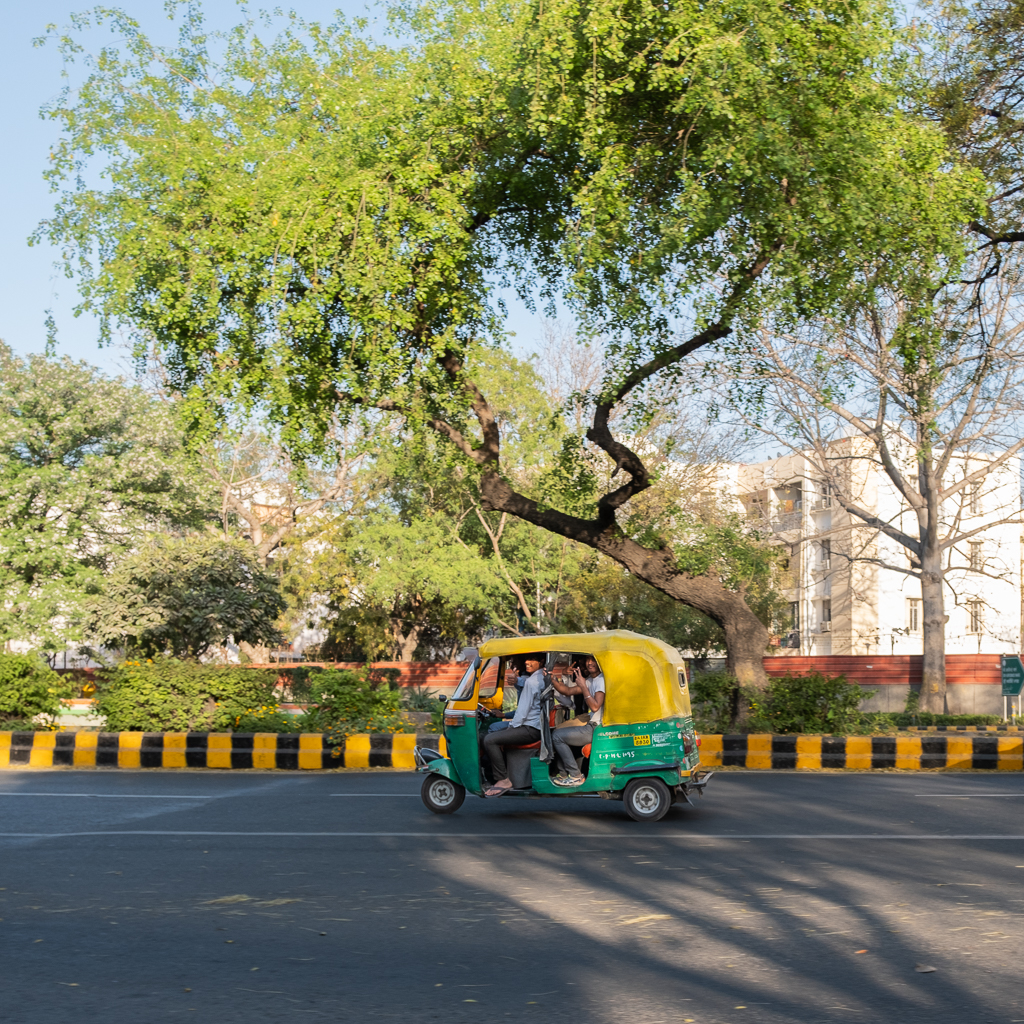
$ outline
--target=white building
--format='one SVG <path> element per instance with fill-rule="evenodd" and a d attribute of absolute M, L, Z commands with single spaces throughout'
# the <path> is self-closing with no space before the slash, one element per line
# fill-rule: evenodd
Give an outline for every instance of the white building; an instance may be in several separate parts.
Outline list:
<path fill-rule="evenodd" d="M 920 583 L 898 569 L 911 567 L 907 551 L 900 545 L 836 504 L 820 470 L 805 456 L 791 455 L 749 465 L 724 466 L 723 483 L 738 498 L 743 509 L 788 548 L 791 624 L 779 639 L 782 655 L 913 655 L 922 653 Z M 1021 652 L 1023 540 L 1019 524 L 991 525 L 946 553 L 946 653 L 951 654 L 1004 654 Z M 867 441 L 850 436 L 834 443 L 829 454 L 842 463 L 846 491 L 862 509 L 916 537 L 916 517 L 880 467 L 868 457 Z M 943 510 L 945 534 L 952 526 L 961 534 L 1015 515 L 1020 508 L 1020 460 L 1014 459 L 962 495 L 954 496 Z"/>

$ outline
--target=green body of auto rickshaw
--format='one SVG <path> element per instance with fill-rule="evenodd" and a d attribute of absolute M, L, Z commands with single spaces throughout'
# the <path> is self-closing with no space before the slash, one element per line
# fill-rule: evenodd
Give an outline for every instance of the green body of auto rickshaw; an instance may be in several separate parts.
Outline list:
<path fill-rule="evenodd" d="M 586 777 L 584 783 L 568 791 L 552 782 L 555 768 L 551 734 L 566 713 L 552 684 L 543 693 L 541 741 L 519 748 L 505 748 L 512 796 L 621 799 L 628 814 L 639 822 L 662 819 L 673 802 L 701 795 L 711 775 L 700 770 L 699 743 L 694 731 L 685 665 L 677 651 L 661 641 L 622 629 L 597 633 L 522 637 L 488 641 L 469 655 L 467 671 L 444 708 L 444 753 L 417 747 L 417 770 L 426 775 L 421 792 L 426 807 L 438 814 L 452 813 L 460 807 L 467 791 L 481 796 L 491 783 L 490 763 L 482 750 L 482 740 L 491 724 L 500 718 L 505 689 L 515 677 L 524 654 L 537 652 L 546 658 L 545 676 L 549 681 L 589 656 L 597 661 L 605 681 L 603 723 L 594 729 L 591 743 L 581 749 L 577 762 Z"/>

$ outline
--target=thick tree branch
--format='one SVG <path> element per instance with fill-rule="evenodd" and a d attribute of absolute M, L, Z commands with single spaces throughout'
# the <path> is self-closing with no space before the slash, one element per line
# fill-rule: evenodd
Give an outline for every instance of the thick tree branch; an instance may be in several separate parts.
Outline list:
<path fill-rule="evenodd" d="M 976 220 L 969 223 L 969 228 L 976 233 L 980 234 L 989 240 L 986 245 L 1010 244 L 1024 241 L 1024 231 L 1018 231 L 996 232 Z"/>

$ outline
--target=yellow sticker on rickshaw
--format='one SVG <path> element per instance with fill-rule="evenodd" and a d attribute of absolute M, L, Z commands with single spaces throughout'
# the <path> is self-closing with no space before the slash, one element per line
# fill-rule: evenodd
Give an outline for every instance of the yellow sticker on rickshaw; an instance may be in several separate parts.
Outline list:
<path fill-rule="evenodd" d="M 633 746 L 645 746 L 651 744 L 651 737 L 648 735 L 633 735 Z"/>

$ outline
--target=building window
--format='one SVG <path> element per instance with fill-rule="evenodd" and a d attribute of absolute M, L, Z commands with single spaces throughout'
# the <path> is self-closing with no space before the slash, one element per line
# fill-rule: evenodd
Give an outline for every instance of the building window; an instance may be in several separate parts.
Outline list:
<path fill-rule="evenodd" d="M 983 567 L 983 557 L 982 552 L 983 544 L 980 542 L 969 542 L 969 566 L 971 570 L 978 571 L 982 571 Z"/>
<path fill-rule="evenodd" d="M 820 546 L 820 567 L 823 571 L 831 569 L 831 540 L 822 540 Z"/>
<path fill-rule="evenodd" d="M 821 610 L 820 633 L 831 632 L 832 622 L 831 599 L 825 599 L 822 603 Z"/>
<path fill-rule="evenodd" d="M 973 634 L 979 634 L 982 632 L 983 620 L 982 600 L 972 600 L 967 602 L 968 622 L 968 633 Z"/>
<path fill-rule="evenodd" d="M 981 481 L 975 481 L 968 485 L 968 498 L 969 512 L 973 515 L 978 515 L 981 511 Z"/>
<path fill-rule="evenodd" d="M 921 631 L 921 599 L 907 599 L 907 628 L 910 633 L 917 633 Z"/>
<path fill-rule="evenodd" d="M 790 602 L 789 604 L 790 626 L 791 630 L 799 630 L 800 626 L 800 616 L 799 611 L 800 607 L 799 602 Z"/>

